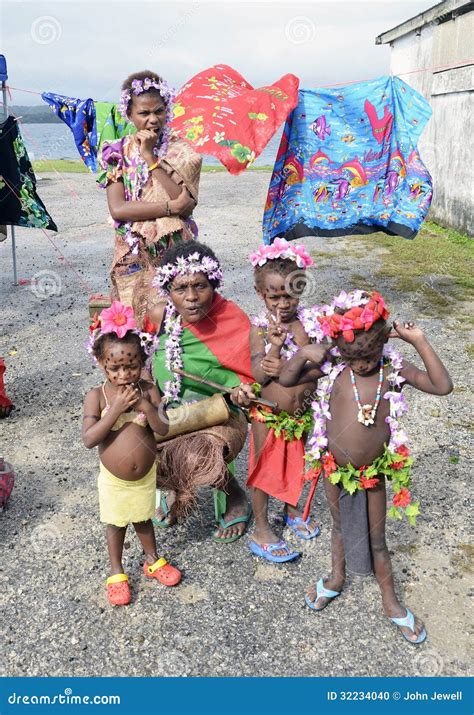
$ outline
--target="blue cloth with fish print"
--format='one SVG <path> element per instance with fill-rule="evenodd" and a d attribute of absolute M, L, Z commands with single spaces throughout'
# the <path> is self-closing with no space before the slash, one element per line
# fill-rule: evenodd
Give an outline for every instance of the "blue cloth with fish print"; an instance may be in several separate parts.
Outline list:
<path fill-rule="evenodd" d="M 329 237 L 382 231 L 388 234 L 414 238 L 427 214 L 432 199 L 432 183 L 430 174 L 422 162 L 417 149 L 417 142 L 431 114 L 429 103 L 416 91 L 397 77 L 382 77 L 377 79 L 334 89 L 299 90 L 299 104 L 287 118 L 271 179 L 264 212 L 263 225 L 264 242 L 269 245 L 277 236 L 291 240 L 313 235 Z"/>

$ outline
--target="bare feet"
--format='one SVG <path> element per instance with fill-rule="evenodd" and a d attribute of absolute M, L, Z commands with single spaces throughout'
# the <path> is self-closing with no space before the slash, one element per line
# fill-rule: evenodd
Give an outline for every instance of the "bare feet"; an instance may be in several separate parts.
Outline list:
<path fill-rule="evenodd" d="M 239 486 L 235 478 L 231 478 L 228 483 L 226 488 L 227 498 L 227 510 L 223 517 L 223 522 L 226 523 L 233 521 L 234 519 L 247 516 L 248 512 L 248 504 L 246 494 Z M 239 523 L 226 527 L 218 525 L 214 533 L 214 538 L 221 539 L 225 539 L 242 536 L 247 528 L 247 522 L 239 522 Z"/>

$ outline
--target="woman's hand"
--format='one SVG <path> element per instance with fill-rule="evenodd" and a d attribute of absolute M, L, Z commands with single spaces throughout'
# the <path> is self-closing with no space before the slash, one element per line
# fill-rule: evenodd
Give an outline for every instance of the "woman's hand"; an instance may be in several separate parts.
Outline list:
<path fill-rule="evenodd" d="M 150 130 L 144 129 L 139 131 L 135 134 L 135 138 L 139 146 L 141 156 L 146 160 L 155 160 L 153 152 L 158 140 L 158 134 Z"/>
<path fill-rule="evenodd" d="M 233 403 L 241 407 L 245 407 L 249 406 L 252 401 L 256 399 L 257 396 L 254 393 L 250 384 L 241 383 L 241 384 L 233 389 L 231 395 L 230 393 L 230 398 Z"/>
<path fill-rule="evenodd" d="M 141 396 L 138 388 L 132 385 L 126 385 L 122 387 L 121 391 L 117 392 L 111 401 L 111 407 L 117 415 L 119 415 L 125 412 L 132 407 L 136 405 Z"/>
<path fill-rule="evenodd" d="M 390 338 L 399 338 L 411 344 L 414 344 L 425 338 L 423 331 L 415 325 L 413 321 L 404 322 L 394 321 L 392 330 L 389 335 Z"/>
<path fill-rule="evenodd" d="M 176 215 L 182 215 L 191 213 L 195 206 L 195 202 L 190 195 L 186 187 L 183 186 L 180 193 L 178 197 L 169 201 L 168 204 L 171 214 Z"/>

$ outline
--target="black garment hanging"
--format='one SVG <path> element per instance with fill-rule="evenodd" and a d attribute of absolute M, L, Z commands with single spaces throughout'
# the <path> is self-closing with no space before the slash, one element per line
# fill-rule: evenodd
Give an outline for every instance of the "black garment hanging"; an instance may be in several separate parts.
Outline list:
<path fill-rule="evenodd" d="M 13 116 L 9 116 L 5 122 L 0 125 L 0 224 L 13 225 L 24 227 L 46 228 L 57 232 L 57 227 L 36 192 L 36 178 L 17 124 Z"/>

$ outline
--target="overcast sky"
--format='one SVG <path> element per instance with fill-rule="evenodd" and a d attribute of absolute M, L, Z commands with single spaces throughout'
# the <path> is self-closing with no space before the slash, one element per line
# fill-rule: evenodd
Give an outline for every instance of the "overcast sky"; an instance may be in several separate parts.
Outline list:
<path fill-rule="evenodd" d="M 117 101 L 122 81 L 129 73 L 143 69 L 155 70 L 178 88 L 194 74 L 214 64 L 225 63 L 235 68 L 254 86 L 270 84 L 287 72 L 297 74 L 304 88 L 376 77 L 390 71 L 389 46 L 376 46 L 374 37 L 433 5 L 429 0 L 395 0 L 303 2 L 251 2 L 247 0 L 211 2 L 200 0 L 193 2 L 133 2 L 129 0 L 70 0 L 59 2 L 26 2 L 22 0 L 0 0 L 0 52 L 7 57 L 10 85 L 37 91 L 51 91 L 78 97 Z M 12 104 L 41 104 L 38 96 L 15 91 Z"/>

